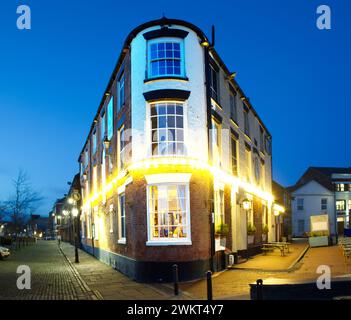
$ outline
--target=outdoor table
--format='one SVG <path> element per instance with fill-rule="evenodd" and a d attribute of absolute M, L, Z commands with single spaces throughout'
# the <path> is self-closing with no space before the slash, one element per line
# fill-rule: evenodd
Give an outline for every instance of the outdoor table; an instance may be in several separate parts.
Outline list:
<path fill-rule="evenodd" d="M 281 251 L 281 255 L 284 256 L 285 254 L 285 245 L 280 244 L 276 243 L 266 243 L 268 244 L 263 244 L 263 249 L 276 248 L 277 248 Z"/>
<path fill-rule="evenodd" d="M 292 244 L 288 242 L 270 242 L 271 244 L 282 245 L 284 246 L 288 253 L 290 253 L 290 247 L 288 247 Z"/>

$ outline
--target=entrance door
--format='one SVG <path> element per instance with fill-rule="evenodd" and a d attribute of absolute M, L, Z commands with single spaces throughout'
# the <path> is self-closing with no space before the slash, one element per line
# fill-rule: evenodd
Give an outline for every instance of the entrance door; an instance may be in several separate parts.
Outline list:
<path fill-rule="evenodd" d="M 337 224 L 338 230 L 338 236 L 343 236 L 344 234 L 344 223 L 343 219 L 341 222 L 338 218 Z"/>

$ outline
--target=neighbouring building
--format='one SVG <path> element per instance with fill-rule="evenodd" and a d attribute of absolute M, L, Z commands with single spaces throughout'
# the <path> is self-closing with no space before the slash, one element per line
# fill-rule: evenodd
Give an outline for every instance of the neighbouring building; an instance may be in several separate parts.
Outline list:
<path fill-rule="evenodd" d="M 275 225 L 276 239 L 280 241 L 285 240 L 290 242 L 292 235 L 292 228 L 291 205 L 291 196 L 289 190 L 277 182 L 272 180 L 272 190 L 275 201 L 277 204 L 284 208 L 284 212 L 275 211 L 275 217 L 276 221 Z"/>
<path fill-rule="evenodd" d="M 207 269 L 220 270 L 226 267 L 226 258 L 230 252 L 237 258 L 249 252 L 259 252 L 263 242 L 263 229 L 268 228 L 268 240 L 275 240 L 272 187 L 272 137 L 249 100 L 219 56 L 213 45 L 199 28 L 185 21 L 163 18 L 140 25 L 128 35 L 101 101 L 79 158 L 83 202 L 81 219 L 82 243 L 85 250 L 132 278 L 141 281 L 168 281 L 172 279 L 172 264 L 178 264 L 181 281 L 202 277 Z M 248 230 L 254 234 L 254 243 L 248 243 Z"/>
<path fill-rule="evenodd" d="M 80 193 L 81 191 L 80 178 L 80 174 L 76 174 L 71 182 L 69 183 L 70 187 L 68 192 L 65 196 L 61 201 L 62 204 L 59 216 L 60 216 L 60 224 L 58 228 L 58 234 L 61 235 L 61 240 L 73 244 L 75 243 L 75 238 L 76 232 L 80 235 L 80 224 L 77 226 L 73 211 L 78 209 L 78 214 L 77 219 L 80 215 L 81 203 L 81 197 Z"/>
<path fill-rule="evenodd" d="M 351 192 L 351 168 L 315 167 L 310 167 L 297 182 L 295 186 L 289 188 L 292 196 L 292 201 L 293 233 L 294 236 L 302 236 L 310 231 L 310 215 L 329 214 L 330 231 L 332 236 L 343 235 L 345 229 L 350 229 Z"/>

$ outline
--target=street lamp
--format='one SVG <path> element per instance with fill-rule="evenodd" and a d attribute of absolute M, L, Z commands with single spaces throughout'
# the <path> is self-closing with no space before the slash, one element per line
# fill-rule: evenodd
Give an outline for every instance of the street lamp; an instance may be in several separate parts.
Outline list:
<path fill-rule="evenodd" d="M 79 263 L 78 246 L 78 219 L 79 211 L 75 206 L 71 211 L 74 218 L 73 224 L 75 240 L 75 263 Z"/>

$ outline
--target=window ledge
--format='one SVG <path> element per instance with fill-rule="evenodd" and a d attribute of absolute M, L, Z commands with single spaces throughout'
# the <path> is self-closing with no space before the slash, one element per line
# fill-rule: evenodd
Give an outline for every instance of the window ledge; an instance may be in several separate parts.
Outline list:
<path fill-rule="evenodd" d="M 239 126 L 236 120 L 234 120 L 231 116 L 230 120 L 232 124 L 234 124 L 238 129 L 239 127 Z"/>
<path fill-rule="evenodd" d="M 172 246 L 189 245 L 187 246 L 192 245 L 192 240 L 172 240 L 170 241 L 147 241 L 146 244 L 148 246 Z"/>
<path fill-rule="evenodd" d="M 185 81 L 189 81 L 189 79 L 188 77 L 176 76 L 162 76 L 160 77 L 146 78 L 144 81 L 144 83 L 147 83 L 155 81 L 164 80 L 176 80 Z"/>
<path fill-rule="evenodd" d="M 126 242 L 126 239 L 120 239 L 116 242 L 119 244 L 124 244 L 125 246 Z"/>

